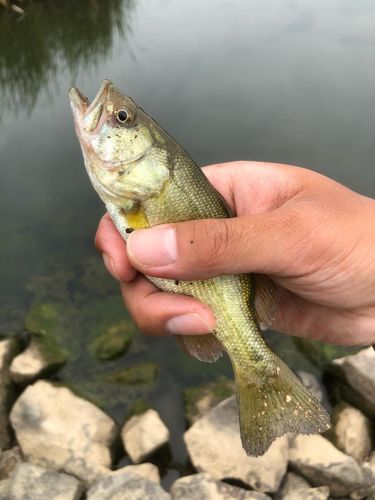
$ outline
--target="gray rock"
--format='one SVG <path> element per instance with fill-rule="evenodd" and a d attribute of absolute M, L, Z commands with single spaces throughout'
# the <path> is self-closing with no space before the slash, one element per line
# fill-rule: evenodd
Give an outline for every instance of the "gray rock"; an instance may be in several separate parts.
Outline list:
<path fill-rule="evenodd" d="M 309 480 L 315 486 L 329 486 L 332 496 L 344 496 L 364 486 L 366 482 L 360 466 L 353 458 L 341 452 L 331 443 L 326 439 L 320 435 L 297 435 L 291 447 L 289 459 L 292 467 Z"/>
<path fill-rule="evenodd" d="M 102 475 L 108 473 L 108 469 L 111 465 L 110 447 L 117 433 L 116 425 L 105 413 L 91 403 L 74 395 L 68 388 L 58 387 L 41 380 L 27 387 L 15 403 L 11 412 L 11 423 L 16 432 L 17 440 L 24 455 L 34 463 L 44 466 L 55 468 L 73 474 L 89 484 Z"/>
<path fill-rule="evenodd" d="M 180 478 L 172 485 L 171 492 L 173 500 L 237 500 L 269 500 L 272 498 L 262 492 L 248 491 L 241 488 L 235 487 L 214 479 L 209 474 L 201 473 Z"/>
<path fill-rule="evenodd" d="M 297 371 L 297 376 L 301 379 L 302 383 L 306 386 L 319 402 L 323 402 L 326 398 L 326 392 L 324 386 L 314 374 L 305 371 L 299 370 L 301 371 Z"/>
<path fill-rule="evenodd" d="M 15 447 L 10 449 L 3 451 L 0 456 L 0 480 L 7 478 L 16 466 L 18 464 L 22 462 L 23 460 L 20 449 L 19 447 Z"/>
<path fill-rule="evenodd" d="M 193 465 L 200 472 L 206 472 L 216 479 L 223 479 L 230 478 L 240 480 L 257 491 L 268 492 L 276 492 L 279 488 L 287 467 L 289 443 L 287 436 L 277 439 L 263 456 L 255 458 L 247 456 L 242 447 L 240 438 L 237 406 L 235 397 L 231 397 L 221 403 L 192 425 L 184 435 L 184 439 Z"/>
<path fill-rule="evenodd" d="M 170 500 L 171 496 L 161 488 L 161 486 L 152 481 L 143 478 L 133 471 L 122 471 L 122 474 L 110 475 L 104 476 L 96 481 L 90 488 L 87 493 L 87 500 Z"/>
<path fill-rule="evenodd" d="M 285 477 L 279 492 L 278 493 L 277 498 L 283 499 L 287 499 L 289 494 L 294 491 L 298 489 L 303 489 L 310 488 L 310 484 L 301 476 L 293 472 L 288 472 Z"/>
<path fill-rule="evenodd" d="M 320 486 L 322 487 L 308 488 L 303 488 L 291 491 L 287 497 L 283 497 L 287 500 L 328 500 L 330 491 L 328 486 Z"/>
<path fill-rule="evenodd" d="M 358 500 L 366 498 L 368 500 L 375 500 L 375 451 L 370 455 L 369 459 L 362 463 L 362 469 L 366 482 L 366 486 L 350 494 L 350 498 L 353 500 Z"/>
<path fill-rule="evenodd" d="M 9 371 L 9 367 L 12 360 L 18 351 L 18 341 L 14 338 L 9 338 L 4 340 L 0 340 L 0 449 L 9 448 L 11 441 L 9 430 L 9 419 L 8 415 L 10 407 L 14 400 L 14 390 Z"/>
<path fill-rule="evenodd" d="M 147 479 L 160 485 L 160 476 L 158 468 L 154 464 L 150 463 L 143 463 L 138 465 L 129 465 L 111 472 L 109 475 L 114 476 L 121 475 L 126 472 L 131 472 L 136 474 L 143 478 Z"/>
<path fill-rule="evenodd" d="M 0 498 L 8 500 L 78 500 L 82 492 L 82 487 L 79 481 L 75 478 L 63 473 L 59 473 L 54 470 L 44 468 L 39 466 L 26 463 L 19 463 L 13 471 L 9 479 L 1 483 Z"/>
<path fill-rule="evenodd" d="M 337 359 L 332 362 L 332 370 L 343 378 L 351 388 L 355 392 L 360 396 L 358 403 L 363 405 L 363 409 L 375 416 L 375 378 L 373 375 L 375 371 L 375 353 L 373 348 L 369 347 L 360 351 L 356 354 Z"/>
<path fill-rule="evenodd" d="M 367 417 L 362 414 L 359 410 L 351 406 L 345 404 L 339 406 L 334 412 L 332 420 L 333 426 L 330 433 L 333 442 L 337 448 L 361 462 L 370 455 L 372 446 L 372 434 L 371 423 Z"/>
<path fill-rule="evenodd" d="M 168 443 L 169 437 L 169 431 L 161 419 L 158 413 L 152 408 L 141 414 L 131 417 L 124 425 L 121 432 L 122 441 L 125 449 L 133 463 L 139 463 L 159 448 Z"/>
<path fill-rule="evenodd" d="M 18 384 L 24 384 L 29 383 L 35 380 L 49 369 L 51 365 L 38 348 L 37 344 L 31 341 L 30 345 L 22 352 L 15 357 L 12 362 L 10 368 L 10 374 L 13 381 Z"/>

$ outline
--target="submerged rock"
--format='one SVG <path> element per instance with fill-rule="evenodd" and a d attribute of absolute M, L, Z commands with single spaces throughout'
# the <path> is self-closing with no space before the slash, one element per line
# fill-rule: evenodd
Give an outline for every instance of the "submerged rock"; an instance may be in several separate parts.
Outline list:
<path fill-rule="evenodd" d="M 96 357 L 101 360 L 108 360 L 113 359 L 125 353 L 129 348 L 134 336 L 134 328 L 128 321 L 120 321 L 111 325 L 99 336 L 95 339 L 92 345 L 92 350 L 93 348 Z"/>
<path fill-rule="evenodd" d="M 247 456 L 241 445 L 238 416 L 238 410 L 234 396 L 221 403 L 192 425 L 184 435 L 184 439 L 193 465 L 199 471 L 206 472 L 216 479 L 238 479 L 258 491 L 273 493 L 278 490 L 287 468 L 289 443 L 286 436 L 277 439 L 263 456 L 255 458 Z"/>
<path fill-rule="evenodd" d="M 11 422 L 24 455 L 36 463 L 59 469 L 75 475 L 89 484 L 100 475 L 106 473 L 111 465 L 110 447 L 117 433 L 116 425 L 105 413 L 91 403 L 76 396 L 69 389 L 62 387 L 56 387 L 45 381 L 39 381 L 32 385 L 28 386 L 16 402 L 11 412 Z"/>
<path fill-rule="evenodd" d="M 121 432 L 122 441 L 125 449 L 133 463 L 138 463 L 150 455 L 159 448 L 168 443 L 169 437 L 169 431 L 155 410 L 151 409 L 142 414 L 131 417 L 124 425 Z"/>
<path fill-rule="evenodd" d="M 331 366 L 332 371 L 345 380 L 354 393 L 347 393 L 349 401 L 354 400 L 355 406 L 360 405 L 364 411 L 368 412 L 371 416 L 375 416 L 375 377 L 373 376 L 375 372 L 375 352 L 373 348 L 369 347 L 360 351 L 356 354 L 344 357 L 334 360 Z"/>
<path fill-rule="evenodd" d="M 294 440 L 290 450 L 289 460 L 292 467 L 310 481 L 313 486 L 329 486 L 330 492 L 333 496 L 345 496 L 365 485 L 366 482 L 360 466 L 353 458 L 341 452 L 331 443 L 321 435 L 297 435 Z"/>
<path fill-rule="evenodd" d="M 296 346 L 312 363 L 321 368 L 325 368 L 327 366 L 334 360 L 358 351 L 358 347 L 338 346 L 340 345 L 327 344 L 322 342 L 309 339 L 302 337 L 293 337 L 293 341 Z"/>
<path fill-rule="evenodd" d="M 59 473 L 54 470 L 27 463 L 21 463 L 16 466 L 9 479 L 0 483 L 0 498 L 11 500 L 40 500 L 44 499 L 53 500 L 78 500 L 82 492 L 82 487 L 79 481 L 75 478 L 64 473 Z"/>
<path fill-rule="evenodd" d="M 251 491 L 229 485 L 223 482 L 216 480 L 206 473 L 201 473 L 180 478 L 172 485 L 171 489 L 172 499 L 177 500 L 247 500 L 271 500 L 271 497 L 261 492 Z"/>
<path fill-rule="evenodd" d="M 22 457 L 20 449 L 19 447 L 15 447 L 10 449 L 0 452 L 0 480 L 7 478 L 16 466 L 16 465 L 24 461 Z"/>
<path fill-rule="evenodd" d="M 156 483 L 147 479 L 143 478 L 135 472 L 129 470 L 125 471 L 126 467 L 121 473 L 108 475 L 97 480 L 90 488 L 87 493 L 87 500 L 170 500 L 171 496 Z"/>
<path fill-rule="evenodd" d="M 223 400 L 229 397 L 235 393 L 235 384 L 233 380 L 223 378 L 213 382 L 195 387 L 187 388 L 183 393 L 185 409 L 185 415 L 188 422 L 192 424 L 205 414 L 209 410 L 213 408 Z"/>
<path fill-rule="evenodd" d="M 148 362 L 150 363 L 141 363 L 132 366 L 123 370 L 118 371 L 108 375 L 106 378 L 106 382 L 128 385 L 148 385 L 154 383 L 158 375 L 158 366 L 154 363 Z"/>
<path fill-rule="evenodd" d="M 9 429 L 9 420 L 8 413 L 14 398 L 14 389 L 10 374 L 10 365 L 13 358 L 17 353 L 19 348 L 17 340 L 14 338 L 9 338 L 0 340 L 0 449 L 8 448 L 10 444 L 11 440 Z"/>
<path fill-rule="evenodd" d="M 333 426 L 329 434 L 330 438 L 337 448 L 361 462 L 370 455 L 372 447 L 372 432 L 371 423 L 368 418 L 357 409 L 346 404 L 342 404 L 334 410 L 332 417 Z"/>

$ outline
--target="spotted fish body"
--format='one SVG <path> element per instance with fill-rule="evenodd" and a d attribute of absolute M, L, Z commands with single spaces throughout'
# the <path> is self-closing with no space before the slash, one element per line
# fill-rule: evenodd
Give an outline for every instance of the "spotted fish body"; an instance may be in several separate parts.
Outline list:
<path fill-rule="evenodd" d="M 194 219 L 225 218 L 230 216 L 226 204 L 208 181 L 200 169 L 180 145 L 128 97 L 106 80 L 92 103 L 76 88 L 71 88 L 70 97 L 77 135 L 81 145 L 87 171 L 94 187 L 106 205 L 107 210 L 120 233 L 126 239 L 130 230 Z M 329 417 L 325 411 L 278 356 L 272 352 L 262 337 L 255 305 L 270 295 L 270 285 L 254 276 L 241 274 L 221 276 L 205 280 L 189 282 L 147 277 L 162 290 L 191 296 L 211 306 L 217 320 L 215 331 L 207 335 L 179 337 L 184 350 L 203 361 L 215 361 L 223 351 L 227 352 L 232 363 L 236 381 L 242 444 L 248 454 L 254 456 L 262 455 L 277 437 L 289 432 L 310 434 L 325 431 L 329 426 Z"/>

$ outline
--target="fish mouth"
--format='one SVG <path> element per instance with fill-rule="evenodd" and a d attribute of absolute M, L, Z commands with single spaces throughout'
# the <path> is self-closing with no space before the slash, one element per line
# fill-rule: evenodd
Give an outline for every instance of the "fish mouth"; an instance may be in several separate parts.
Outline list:
<path fill-rule="evenodd" d="M 100 104 L 104 104 L 108 96 L 110 90 L 113 86 L 112 82 L 108 80 L 104 80 L 94 100 L 90 103 L 88 98 L 76 87 L 72 87 L 69 91 L 69 97 L 72 110 L 74 115 L 81 118 L 88 117 Z"/>

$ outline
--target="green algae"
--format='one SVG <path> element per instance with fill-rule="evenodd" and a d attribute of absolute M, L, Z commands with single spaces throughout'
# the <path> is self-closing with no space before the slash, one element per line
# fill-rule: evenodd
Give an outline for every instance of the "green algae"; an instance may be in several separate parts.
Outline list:
<path fill-rule="evenodd" d="M 326 368 L 333 360 L 345 356 L 358 352 L 362 348 L 356 347 L 351 347 L 328 344 L 300 337 L 293 337 L 293 340 L 298 350 L 309 360 L 316 366 L 322 369 Z"/>
<path fill-rule="evenodd" d="M 148 410 L 152 408 L 152 407 L 148 402 L 143 399 L 136 399 L 130 406 L 125 416 L 124 421 L 124 422 L 128 420 L 133 416 L 139 415 L 144 413 Z"/>
<path fill-rule="evenodd" d="M 91 346 L 97 358 L 101 360 L 110 360 L 122 355 L 123 354 L 128 351 L 134 337 L 134 328 L 125 321 L 120 321 L 109 326 L 107 330 L 103 332 L 103 334 L 97 337 L 93 342 Z"/>
<path fill-rule="evenodd" d="M 31 342 L 37 349 L 47 364 L 47 371 L 53 371 L 64 365 L 67 360 L 68 353 L 60 346 L 59 338 L 61 334 L 60 323 L 61 308 L 58 305 L 50 303 L 43 303 L 32 306 L 25 319 L 25 327 L 31 334 Z"/>
<path fill-rule="evenodd" d="M 128 368 L 121 370 L 115 372 L 108 375 L 105 380 L 110 383 L 122 384 L 127 385 L 135 386 L 142 385 L 148 385 L 153 384 L 156 380 L 158 375 L 159 369 L 155 363 L 149 362 L 139 363 Z"/>
<path fill-rule="evenodd" d="M 185 411 L 185 415 L 188 422 L 191 423 L 195 422 L 201 415 L 235 393 L 235 386 L 234 381 L 220 376 L 219 380 L 201 385 L 184 389 L 183 396 Z"/>

